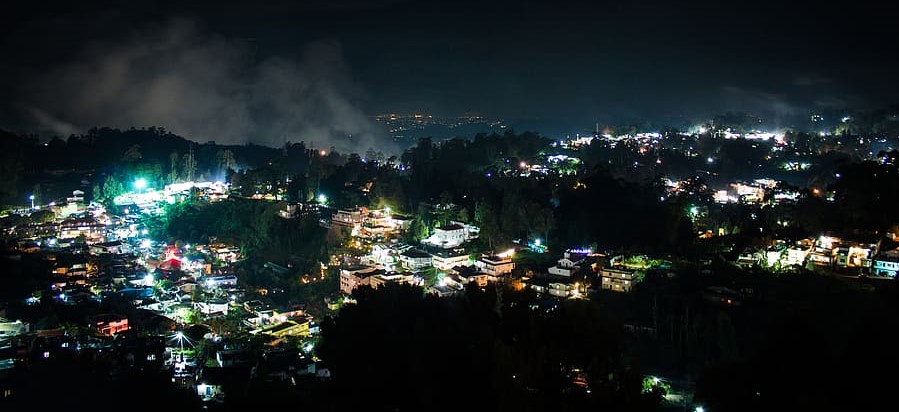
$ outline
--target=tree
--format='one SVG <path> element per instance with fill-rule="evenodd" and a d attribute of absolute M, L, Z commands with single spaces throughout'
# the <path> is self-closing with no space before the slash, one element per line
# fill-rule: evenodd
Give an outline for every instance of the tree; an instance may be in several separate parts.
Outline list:
<path fill-rule="evenodd" d="M 124 153 L 122 157 L 122 163 L 133 163 L 141 160 L 143 156 L 140 149 L 140 145 L 134 144 L 127 149 Z"/>
<path fill-rule="evenodd" d="M 175 183 L 178 179 L 178 167 L 180 156 L 177 151 L 173 151 L 169 156 L 170 171 L 168 175 L 168 179 L 170 183 Z"/>
<path fill-rule="evenodd" d="M 220 149 L 216 154 L 216 162 L 218 170 L 217 176 L 226 176 L 228 169 L 233 169 L 236 164 L 235 155 L 231 150 L 225 149 Z"/>

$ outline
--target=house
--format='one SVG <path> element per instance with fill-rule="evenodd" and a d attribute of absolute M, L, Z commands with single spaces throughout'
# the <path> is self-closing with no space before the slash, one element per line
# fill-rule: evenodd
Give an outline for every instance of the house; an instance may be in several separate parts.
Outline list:
<path fill-rule="evenodd" d="M 790 266 L 803 266 L 811 248 L 800 242 L 787 248 L 786 249 L 781 258 L 781 266 L 785 267 Z"/>
<path fill-rule="evenodd" d="M 351 209 L 339 209 L 334 213 L 332 214 L 331 221 L 331 226 L 336 226 L 349 228 L 351 230 L 351 234 L 355 236 L 359 234 L 361 230 L 363 222 L 363 215 L 368 213 L 364 208 L 353 208 Z"/>
<path fill-rule="evenodd" d="M 221 368 L 225 368 L 242 366 L 246 366 L 251 364 L 253 360 L 253 354 L 250 350 L 240 349 L 227 349 L 225 350 L 220 350 L 216 352 L 216 361 Z"/>
<path fill-rule="evenodd" d="M 28 333 L 30 329 L 29 323 L 20 320 L 12 321 L 2 318 L 0 318 L 0 338 L 7 338 L 16 336 Z"/>
<path fill-rule="evenodd" d="M 130 252 L 130 247 L 125 243 L 119 240 L 118 241 L 98 243 L 96 243 L 90 246 L 90 253 L 95 255 L 106 254 L 122 254 Z"/>
<path fill-rule="evenodd" d="M 366 258 L 367 261 L 377 265 L 391 266 L 397 264 L 397 257 L 391 253 L 391 248 L 384 244 L 373 244 L 370 251 Z"/>
<path fill-rule="evenodd" d="M 211 299 L 213 300 L 208 300 L 194 303 L 197 310 L 206 315 L 218 313 L 224 314 L 226 315 L 230 306 L 228 301 L 224 299 Z"/>
<path fill-rule="evenodd" d="M 550 276 L 537 276 L 523 281 L 533 290 L 540 294 L 544 294 L 559 298 L 565 298 L 579 294 L 579 283 L 570 281 L 570 277 Z"/>
<path fill-rule="evenodd" d="M 374 275 L 385 273 L 385 270 L 372 266 L 354 266 L 352 267 L 340 269 L 340 291 L 345 294 L 348 295 L 352 294 L 353 290 L 358 287 L 364 285 L 370 285 L 369 278 Z"/>
<path fill-rule="evenodd" d="M 747 248 L 739 255 L 737 261 L 737 265 L 743 268 L 751 268 L 757 266 L 761 262 L 762 258 L 762 254 L 757 250 L 751 248 Z"/>
<path fill-rule="evenodd" d="M 413 271 L 418 271 L 424 268 L 432 265 L 432 256 L 425 252 L 415 249 L 410 249 L 400 254 L 399 258 L 402 265 L 407 269 Z"/>
<path fill-rule="evenodd" d="M 310 322 L 308 318 L 295 318 L 253 332 L 255 333 L 267 335 L 279 338 L 283 338 L 287 336 L 310 336 Z"/>
<path fill-rule="evenodd" d="M 411 217 L 393 214 L 391 215 L 391 219 L 396 228 L 402 231 L 405 231 L 409 229 L 413 220 Z"/>
<path fill-rule="evenodd" d="M 204 284 L 207 288 L 217 288 L 235 286 L 237 285 L 237 277 L 233 275 L 228 275 L 224 276 L 213 276 L 205 277 Z"/>
<path fill-rule="evenodd" d="M 435 295 L 441 298 L 449 297 L 454 295 L 461 290 L 457 288 L 446 284 L 436 284 L 428 287 L 428 293 Z"/>
<path fill-rule="evenodd" d="M 408 272 L 403 273 L 393 272 L 376 274 L 369 278 L 369 283 L 372 288 L 376 289 L 388 283 L 403 284 L 417 284 L 413 274 Z"/>
<path fill-rule="evenodd" d="M 784 254 L 786 247 L 781 243 L 777 243 L 766 248 L 764 255 L 765 262 L 767 267 L 772 267 L 776 264 L 780 262 Z"/>
<path fill-rule="evenodd" d="M 429 237 L 429 243 L 446 248 L 450 248 L 458 246 L 464 242 L 466 238 L 464 226 L 457 224 L 451 224 L 435 228 L 435 232 L 431 240 Z"/>
<path fill-rule="evenodd" d="M 635 282 L 636 270 L 623 267 L 608 267 L 600 270 L 601 284 L 601 289 L 618 292 L 630 292 Z"/>
<path fill-rule="evenodd" d="M 244 302 L 243 306 L 246 311 L 252 314 L 257 314 L 263 311 L 272 309 L 268 305 L 261 301 L 257 300 L 250 300 L 245 302 Z"/>
<path fill-rule="evenodd" d="M 824 249 L 816 247 L 807 255 L 807 260 L 811 263 L 816 266 L 832 266 L 833 263 L 835 263 L 834 254 L 833 250 Z"/>
<path fill-rule="evenodd" d="M 471 265 L 470 257 L 463 249 L 457 248 L 455 249 L 443 249 L 435 251 L 431 253 L 433 266 L 439 270 L 448 271 L 457 266 L 466 266 Z"/>
<path fill-rule="evenodd" d="M 431 245 L 448 249 L 459 247 L 465 242 L 477 238 L 480 230 L 476 227 L 458 222 L 452 222 L 451 224 L 435 228 L 436 232 L 422 242 Z"/>
<path fill-rule="evenodd" d="M 306 305 L 302 304 L 295 304 L 293 305 L 285 306 L 274 309 L 272 317 L 274 321 L 284 322 L 291 318 L 293 318 L 305 316 L 306 309 Z"/>
<path fill-rule="evenodd" d="M 476 283 L 479 287 L 483 287 L 487 286 L 488 282 L 497 280 L 497 278 L 483 271 L 476 267 L 466 266 L 453 267 L 452 273 L 447 278 L 447 282 L 451 284 L 457 284 L 462 286 L 472 282 Z"/>
<path fill-rule="evenodd" d="M 891 250 L 879 253 L 873 259 L 871 271 L 872 276 L 880 277 L 895 278 L 899 272 L 899 249 L 895 250 Z"/>
<path fill-rule="evenodd" d="M 72 239 L 84 236 L 88 244 L 101 242 L 105 239 L 106 233 L 106 226 L 96 220 L 92 217 L 85 217 L 83 218 L 72 218 L 64 220 L 60 223 L 59 232 L 59 239 Z"/>
<path fill-rule="evenodd" d="M 503 257 L 496 255 L 481 255 L 475 263 L 475 266 L 491 276 L 499 278 L 507 274 L 511 273 L 515 266 L 515 265 L 511 258 L 507 256 Z"/>
<path fill-rule="evenodd" d="M 566 251 L 561 259 L 558 260 L 556 265 L 548 269 L 549 274 L 557 276 L 571 277 L 571 275 L 579 271 L 581 267 L 586 261 L 587 256 L 585 254 L 570 252 L 572 251 Z"/>
<path fill-rule="evenodd" d="M 129 330 L 128 318 L 120 315 L 110 314 L 102 314 L 94 316 L 89 319 L 89 325 L 97 332 L 106 336 L 111 336 Z"/>

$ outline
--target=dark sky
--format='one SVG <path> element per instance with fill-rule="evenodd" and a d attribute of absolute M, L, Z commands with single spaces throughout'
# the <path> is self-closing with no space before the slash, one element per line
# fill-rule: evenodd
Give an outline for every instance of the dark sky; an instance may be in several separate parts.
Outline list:
<path fill-rule="evenodd" d="M 118 126 L 160 123 L 178 132 L 229 141 L 276 141 L 285 135 L 374 134 L 364 115 L 388 111 L 423 111 L 452 116 L 470 111 L 554 130 L 587 128 L 595 121 L 610 123 L 644 120 L 673 124 L 724 111 L 753 111 L 784 125 L 815 110 L 871 108 L 899 102 L 896 65 L 899 48 L 894 27 L 897 15 L 886 2 L 686 1 L 607 1 L 585 2 L 519 1 L 252 1 L 242 3 L 161 1 L 51 3 L 13 0 L 3 13 L 0 93 L 6 98 L 0 117 L 4 127 L 78 130 L 101 123 Z"/>

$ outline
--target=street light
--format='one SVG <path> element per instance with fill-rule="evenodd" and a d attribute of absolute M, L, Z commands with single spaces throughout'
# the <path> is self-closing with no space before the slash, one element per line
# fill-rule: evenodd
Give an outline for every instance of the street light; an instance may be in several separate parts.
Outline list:
<path fill-rule="evenodd" d="M 134 187 L 139 190 L 141 190 L 147 187 L 147 182 L 145 178 L 137 178 L 134 182 Z"/>
<path fill-rule="evenodd" d="M 31 201 L 31 208 L 34 209 L 35 207 L 34 201 L 35 197 L 33 194 L 29 196 L 29 200 Z"/>

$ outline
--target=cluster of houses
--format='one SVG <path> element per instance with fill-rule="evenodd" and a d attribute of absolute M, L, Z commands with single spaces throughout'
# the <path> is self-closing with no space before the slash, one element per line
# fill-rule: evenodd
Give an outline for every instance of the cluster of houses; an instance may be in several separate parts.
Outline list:
<path fill-rule="evenodd" d="M 899 253 L 893 239 L 886 238 L 875 241 L 851 240 L 832 235 L 822 235 L 815 239 L 804 239 L 791 243 L 777 241 L 763 249 L 746 249 L 739 256 L 736 263 L 742 267 L 784 268 L 799 266 L 809 266 L 840 270 L 852 269 L 870 276 L 891 278 L 895 278 L 899 269 Z"/>
<path fill-rule="evenodd" d="M 322 225 L 329 228 L 333 226 L 348 228 L 353 237 L 372 239 L 386 236 L 403 231 L 408 229 L 411 223 L 411 219 L 407 217 L 391 213 L 390 208 L 378 209 L 371 209 L 364 207 L 354 207 L 356 208 L 338 209 L 331 215 L 330 220 L 322 220 Z"/>

